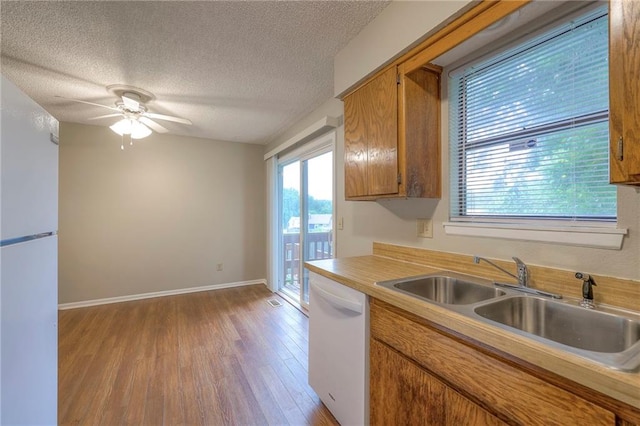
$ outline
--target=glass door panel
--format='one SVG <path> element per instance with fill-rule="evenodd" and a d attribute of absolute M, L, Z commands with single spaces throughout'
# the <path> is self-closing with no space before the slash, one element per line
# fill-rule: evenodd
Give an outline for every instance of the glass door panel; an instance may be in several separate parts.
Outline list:
<path fill-rule="evenodd" d="M 333 152 L 328 150 L 279 165 L 280 221 L 279 291 L 307 308 L 309 297 L 308 272 L 303 265 L 304 261 L 333 258 Z"/>
<path fill-rule="evenodd" d="M 301 207 L 300 188 L 300 161 L 296 161 L 280 167 L 280 215 L 281 219 L 280 258 L 280 268 L 279 290 L 298 302 L 300 298 L 300 216 Z"/>
<path fill-rule="evenodd" d="M 304 261 L 333 258 L 333 153 L 330 151 L 302 161 L 303 177 L 303 200 L 304 222 L 302 227 L 303 233 L 302 238 L 304 250 L 303 251 Z M 304 268 L 302 286 L 302 304 L 308 304 L 309 296 L 308 271 Z"/>

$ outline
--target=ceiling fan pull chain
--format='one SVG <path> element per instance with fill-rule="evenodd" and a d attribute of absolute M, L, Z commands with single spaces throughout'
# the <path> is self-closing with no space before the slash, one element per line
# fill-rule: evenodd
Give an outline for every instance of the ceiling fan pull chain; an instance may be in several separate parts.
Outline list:
<path fill-rule="evenodd" d="M 124 135 L 125 134 L 121 135 L 121 150 L 124 150 Z"/>
<path fill-rule="evenodd" d="M 133 146 L 133 141 L 132 134 L 129 135 L 130 139 L 130 146 Z"/>

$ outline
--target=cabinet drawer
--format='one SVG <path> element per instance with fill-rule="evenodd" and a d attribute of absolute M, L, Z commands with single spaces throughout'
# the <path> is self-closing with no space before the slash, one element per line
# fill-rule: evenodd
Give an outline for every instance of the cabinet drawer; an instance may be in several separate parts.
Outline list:
<path fill-rule="evenodd" d="M 490 356 L 422 324 L 416 322 L 396 312 L 382 307 L 383 303 L 376 300 L 371 305 L 371 337 L 382 341 L 412 359 L 449 385 L 497 416 L 520 424 L 566 425 L 570 424 L 593 425 L 614 425 L 616 421 L 614 413 L 591 403 L 567 391 L 563 390 L 507 363 Z"/>

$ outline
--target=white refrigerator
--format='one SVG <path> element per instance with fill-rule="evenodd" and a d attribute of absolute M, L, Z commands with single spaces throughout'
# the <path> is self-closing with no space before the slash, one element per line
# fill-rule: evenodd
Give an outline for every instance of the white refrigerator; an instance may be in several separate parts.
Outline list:
<path fill-rule="evenodd" d="M 57 210 L 58 188 L 58 122 L 3 75 L 1 82 L 0 173 L 0 241 L 0 425 L 52 425 L 57 423 L 57 235 L 58 215 Z"/>

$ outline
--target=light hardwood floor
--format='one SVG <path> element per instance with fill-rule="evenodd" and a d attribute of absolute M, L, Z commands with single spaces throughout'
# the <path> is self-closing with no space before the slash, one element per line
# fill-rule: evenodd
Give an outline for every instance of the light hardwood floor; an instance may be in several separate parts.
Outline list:
<path fill-rule="evenodd" d="M 336 421 L 307 383 L 308 320 L 306 316 L 261 285 L 250 286 L 61 311 L 59 317 L 59 424 L 108 425 L 256 425 L 279 424 L 304 425 L 337 425 Z M 282 302 L 282 307 L 271 307 L 266 301 L 275 298 Z"/>

